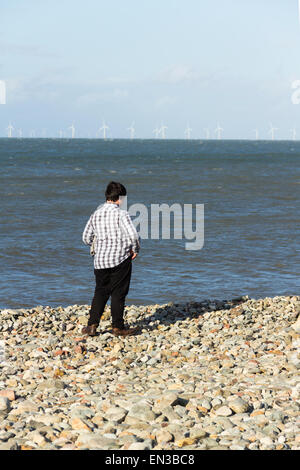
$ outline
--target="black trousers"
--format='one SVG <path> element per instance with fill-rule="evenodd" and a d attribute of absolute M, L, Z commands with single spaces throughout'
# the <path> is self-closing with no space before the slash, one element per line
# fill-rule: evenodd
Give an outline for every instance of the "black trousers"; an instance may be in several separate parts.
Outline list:
<path fill-rule="evenodd" d="M 112 268 L 100 269 L 94 269 L 96 284 L 95 291 L 90 311 L 90 315 L 88 325 L 94 324 L 99 325 L 100 320 L 109 297 L 111 296 L 111 305 L 112 327 L 123 329 L 124 327 L 124 318 L 123 318 L 126 294 L 128 294 L 130 283 L 132 268 L 132 259 L 129 257 L 119 265 Z"/>

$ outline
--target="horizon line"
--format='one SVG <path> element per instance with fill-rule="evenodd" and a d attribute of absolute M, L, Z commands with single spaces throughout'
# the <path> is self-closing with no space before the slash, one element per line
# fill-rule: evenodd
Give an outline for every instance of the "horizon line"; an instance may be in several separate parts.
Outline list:
<path fill-rule="evenodd" d="M 184 138 L 167 138 L 163 139 L 146 137 L 137 137 L 133 139 L 132 138 L 120 137 L 101 138 L 93 137 L 55 137 L 57 136 L 49 137 L 41 137 L 43 136 L 35 137 L 23 137 L 14 136 L 10 137 L 6 136 L 0 136 L 0 139 L 13 140 L 64 140 L 68 140 L 72 141 L 77 140 L 90 140 L 106 142 L 107 141 L 124 140 L 132 142 L 136 141 L 147 140 L 162 142 L 171 141 L 181 141 L 185 142 L 196 141 L 209 141 L 213 142 L 232 141 L 237 141 L 264 142 L 300 142 L 300 138 L 298 139 L 279 138 L 275 139 L 265 139 L 261 138 L 257 139 L 245 138 L 224 138 L 220 139 L 206 138 L 192 138 L 188 139 Z"/>

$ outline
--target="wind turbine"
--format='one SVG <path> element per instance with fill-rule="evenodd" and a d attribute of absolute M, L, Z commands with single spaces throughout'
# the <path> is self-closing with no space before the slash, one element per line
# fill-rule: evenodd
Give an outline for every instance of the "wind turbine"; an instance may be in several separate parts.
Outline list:
<path fill-rule="evenodd" d="M 10 121 L 9 125 L 6 130 L 8 131 L 8 137 L 11 138 L 12 138 L 12 132 L 14 129 L 14 128 L 11 123 Z"/>
<path fill-rule="evenodd" d="M 258 129 L 254 129 L 255 134 L 256 138 L 255 136 L 256 140 L 258 140 L 259 136 L 259 132 Z"/>
<path fill-rule="evenodd" d="M 270 128 L 269 132 L 271 135 L 272 140 L 276 139 L 275 138 L 275 131 L 279 129 L 278 128 L 274 128 L 271 122 L 270 124 Z"/>
<path fill-rule="evenodd" d="M 297 132 L 295 127 L 291 129 L 292 135 L 292 140 L 294 140 L 295 142 L 296 138 L 296 134 Z"/>
<path fill-rule="evenodd" d="M 130 138 L 133 139 L 134 139 L 135 135 L 135 130 L 134 125 L 135 123 L 133 122 L 129 128 L 127 130 L 131 131 L 130 132 Z"/>
<path fill-rule="evenodd" d="M 165 130 L 169 128 L 162 123 L 160 130 L 161 136 L 162 134 L 162 139 L 166 139 L 166 137 Z"/>
<path fill-rule="evenodd" d="M 206 134 L 206 139 L 209 139 L 210 137 L 210 130 L 208 128 L 204 128 L 204 130 Z"/>
<path fill-rule="evenodd" d="M 160 128 L 159 130 L 157 126 L 153 131 L 154 135 L 155 133 L 155 137 L 157 140 L 161 131 L 160 130 Z"/>
<path fill-rule="evenodd" d="M 18 132 L 19 138 L 22 138 L 23 136 L 23 134 L 22 129 L 19 129 Z"/>
<path fill-rule="evenodd" d="M 217 139 L 220 140 L 221 140 L 221 133 L 224 129 L 220 127 L 219 122 L 216 129 L 215 128 L 215 133 L 217 133 Z"/>
<path fill-rule="evenodd" d="M 75 130 L 74 123 L 72 123 L 72 125 L 67 129 L 71 129 L 72 134 L 71 136 L 72 140 L 75 136 Z"/>
<path fill-rule="evenodd" d="M 189 126 L 189 124 L 187 124 L 187 128 L 185 130 L 185 135 L 187 140 L 190 140 L 191 136 L 191 132 L 192 130 Z"/>
<path fill-rule="evenodd" d="M 33 138 L 35 137 L 35 130 L 31 130 L 30 133 L 30 137 Z"/>
<path fill-rule="evenodd" d="M 110 129 L 109 128 L 105 123 L 105 121 L 103 121 L 103 125 L 99 130 L 99 132 L 103 131 L 103 139 L 106 140 L 106 130 Z"/>
<path fill-rule="evenodd" d="M 59 137 L 62 138 L 63 136 L 63 131 L 61 130 L 59 130 Z"/>

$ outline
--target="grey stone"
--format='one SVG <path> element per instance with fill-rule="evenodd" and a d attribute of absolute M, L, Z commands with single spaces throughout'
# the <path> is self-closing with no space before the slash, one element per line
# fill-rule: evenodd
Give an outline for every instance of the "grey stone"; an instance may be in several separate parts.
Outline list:
<path fill-rule="evenodd" d="M 239 397 L 235 398 L 235 399 L 228 401 L 228 405 L 230 409 L 234 411 L 236 413 L 246 413 L 249 409 L 249 404 Z"/>
<path fill-rule="evenodd" d="M 137 442 L 130 444 L 128 450 L 150 450 L 152 449 L 152 445 L 150 441 L 146 442 L 146 441 L 142 442 Z"/>
<path fill-rule="evenodd" d="M 95 415 L 95 411 L 89 407 L 77 406 L 72 408 L 70 412 L 70 416 L 73 418 L 79 418 L 84 419 L 91 418 Z"/>
<path fill-rule="evenodd" d="M 99 449 L 107 450 L 120 448 L 121 446 L 117 439 L 113 438 L 113 439 L 105 437 L 100 433 L 82 433 L 77 437 L 76 443 L 80 448 Z"/>
<path fill-rule="evenodd" d="M 66 386 L 62 380 L 54 380 L 48 379 L 50 380 L 46 380 L 40 383 L 37 387 L 38 390 L 43 390 L 52 389 L 59 390 L 63 390 L 65 387 Z"/>
<path fill-rule="evenodd" d="M 6 397 L 0 396 L 0 411 L 3 412 L 9 412 L 11 408 L 9 399 Z"/>
<path fill-rule="evenodd" d="M 129 411 L 127 416 L 135 418 L 139 420 L 147 422 L 151 422 L 155 420 L 156 416 L 156 414 L 152 411 L 150 407 L 146 407 L 145 405 L 141 404 L 135 404 Z"/>
<path fill-rule="evenodd" d="M 128 412 L 128 411 L 122 408 L 118 407 L 113 407 L 106 412 L 105 417 L 109 420 L 113 422 L 115 422 L 119 424 L 123 422 Z"/>
<path fill-rule="evenodd" d="M 20 448 L 19 444 L 17 440 L 12 438 L 13 439 L 9 439 L 7 442 L 0 444 L 0 451 L 3 450 L 18 450 Z"/>

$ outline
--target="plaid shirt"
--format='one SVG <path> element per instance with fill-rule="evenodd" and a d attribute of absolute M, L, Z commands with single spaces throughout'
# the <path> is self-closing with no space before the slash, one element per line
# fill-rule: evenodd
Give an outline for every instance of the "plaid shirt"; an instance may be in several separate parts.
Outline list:
<path fill-rule="evenodd" d="M 128 212 L 120 209 L 118 205 L 113 203 L 105 203 L 96 210 L 91 216 L 85 227 L 82 238 L 83 242 L 87 245 L 92 245 L 94 237 L 96 237 L 95 244 L 94 269 L 101 269 L 110 268 L 118 265 L 131 256 L 131 250 L 138 254 L 140 247 L 140 238 L 132 222 Z"/>

